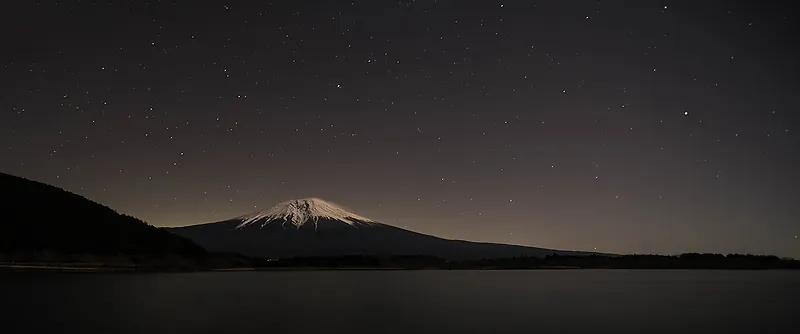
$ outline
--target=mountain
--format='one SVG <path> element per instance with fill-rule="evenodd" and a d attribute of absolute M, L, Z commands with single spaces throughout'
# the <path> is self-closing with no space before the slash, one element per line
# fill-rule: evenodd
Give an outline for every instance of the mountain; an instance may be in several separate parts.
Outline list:
<path fill-rule="evenodd" d="M 332 203 L 316 198 L 307 198 L 282 202 L 267 210 L 219 222 L 168 229 L 174 233 L 189 238 L 210 251 L 237 253 L 253 257 L 276 258 L 363 255 L 416 255 L 435 256 L 450 260 L 469 260 L 487 258 L 500 258 L 521 256 L 538 257 L 555 254 L 562 255 L 589 255 L 593 253 L 554 250 L 524 246 L 451 240 L 414 232 L 378 222 L 351 212 Z"/>
<path fill-rule="evenodd" d="M 73 259 L 77 256 L 102 257 L 134 257 L 149 258 L 180 257 L 197 258 L 206 256 L 206 251 L 192 241 L 147 224 L 140 220 L 130 216 L 120 214 L 109 208 L 72 193 L 53 186 L 7 174 L 0 173 L 0 254 L 0 258 L 7 257 L 19 261 L 43 261 L 43 258 L 54 261 L 64 261 Z"/>

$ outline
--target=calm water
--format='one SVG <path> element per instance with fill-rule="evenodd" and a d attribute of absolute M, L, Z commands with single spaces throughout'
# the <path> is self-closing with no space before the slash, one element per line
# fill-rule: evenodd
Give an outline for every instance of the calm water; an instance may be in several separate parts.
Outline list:
<path fill-rule="evenodd" d="M 3 333 L 349 333 L 637 333 L 800 333 L 800 272 L 760 271 L 589 271 L 418 271 L 282 272 L 246 272 L 171 274 L 0 274 L 0 319 Z"/>

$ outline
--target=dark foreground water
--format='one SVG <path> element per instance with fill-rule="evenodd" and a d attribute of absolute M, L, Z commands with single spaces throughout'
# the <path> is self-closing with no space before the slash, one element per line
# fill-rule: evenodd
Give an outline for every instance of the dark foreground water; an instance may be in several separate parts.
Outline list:
<path fill-rule="evenodd" d="M 164 274 L 0 274 L 0 332 L 5 333 L 303 333 L 492 333 L 800 333 L 800 271 L 682 271 L 570 270 L 566 271 L 350 271 L 308 272 L 237 272 Z"/>

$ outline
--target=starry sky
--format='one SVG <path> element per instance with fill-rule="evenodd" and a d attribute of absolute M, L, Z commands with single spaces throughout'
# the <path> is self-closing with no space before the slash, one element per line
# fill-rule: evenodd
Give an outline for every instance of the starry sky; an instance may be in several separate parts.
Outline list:
<path fill-rule="evenodd" d="M 263 209 L 289 198 L 320 197 L 385 223 L 444 237 L 558 248 L 624 253 L 738 252 L 800 257 L 800 123 L 798 93 L 798 17 L 787 1 L 477 1 L 435 0 L 365 1 L 53 1 L 5 0 L 0 11 L 0 171 L 59 186 L 157 226 L 180 226 L 221 220 Z"/>

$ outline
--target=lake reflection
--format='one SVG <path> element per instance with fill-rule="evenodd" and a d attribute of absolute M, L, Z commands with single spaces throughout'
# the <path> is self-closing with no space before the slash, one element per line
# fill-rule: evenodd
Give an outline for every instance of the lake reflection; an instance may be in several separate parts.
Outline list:
<path fill-rule="evenodd" d="M 347 333 L 743 333 L 797 333 L 800 322 L 800 271 L 714 271 L 586 270 L 542 271 L 330 271 L 308 272 L 229 272 L 173 274 L 82 274 L 0 273 L 0 315 L 5 333 Z"/>

